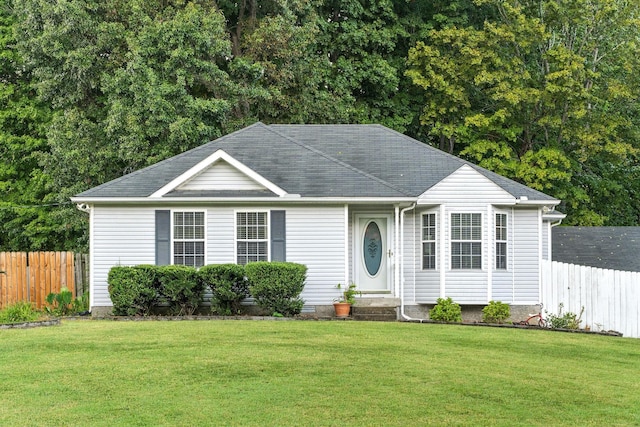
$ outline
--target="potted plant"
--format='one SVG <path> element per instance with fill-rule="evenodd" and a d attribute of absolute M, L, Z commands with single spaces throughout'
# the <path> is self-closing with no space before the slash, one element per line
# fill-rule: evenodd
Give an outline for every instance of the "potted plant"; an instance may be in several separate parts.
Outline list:
<path fill-rule="evenodd" d="M 334 300 L 334 309 L 337 317 L 348 317 L 350 313 L 351 307 L 356 301 L 355 296 L 360 293 L 356 290 L 356 286 L 353 282 L 344 288 L 340 283 L 336 286 L 341 292 L 341 296 Z"/>

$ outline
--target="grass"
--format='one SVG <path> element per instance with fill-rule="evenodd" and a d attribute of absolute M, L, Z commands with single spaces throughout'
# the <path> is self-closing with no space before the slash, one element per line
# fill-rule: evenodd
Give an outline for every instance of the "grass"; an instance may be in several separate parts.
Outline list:
<path fill-rule="evenodd" d="M 409 426 L 437 425 L 556 426 L 640 425 L 640 340 L 545 331 L 402 323 L 283 321 L 216 321 L 170 322 L 64 321 L 60 327 L 0 331 L 0 425 L 25 426 L 192 426 L 209 425 L 248 426 L 331 426 L 336 425 Z"/>

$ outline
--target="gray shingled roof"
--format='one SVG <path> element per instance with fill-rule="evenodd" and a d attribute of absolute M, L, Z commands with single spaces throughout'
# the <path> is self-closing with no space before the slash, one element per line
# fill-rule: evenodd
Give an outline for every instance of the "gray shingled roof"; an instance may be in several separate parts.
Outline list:
<path fill-rule="evenodd" d="M 258 123 L 146 168 L 78 194 L 77 198 L 126 197 L 147 197 L 221 148 L 232 157 L 291 194 L 298 194 L 304 197 L 417 197 L 466 163 L 516 198 L 525 196 L 532 200 L 556 200 L 549 196 L 441 151 L 380 125 L 268 125 Z M 168 197 L 214 197 L 219 194 L 197 193 L 182 191 L 167 194 Z M 236 195 L 255 196 L 246 193 Z"/>
<path fill-rule="evenodd" d="M 640 227 L 581 227 L 561 226 L 553 228 L 552 241 L 552 257 L 554 261 L 601 268 L 628 271 L 640 271 Z"/>

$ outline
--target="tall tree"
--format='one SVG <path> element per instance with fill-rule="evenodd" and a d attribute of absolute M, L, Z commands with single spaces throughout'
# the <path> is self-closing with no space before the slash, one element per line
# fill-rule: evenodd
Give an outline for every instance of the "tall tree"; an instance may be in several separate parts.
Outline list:
<path fill-rule="evenodd" d="M 54 249 L 62 248 L 72 238 L 65 226 L 57 223 L 54 218 L 57 206 L 49 206 L 46 197 L 46 188 L 51 178 L 39 168 L 39 160 L 48 150 L 45 136 L 46 126 L 50 118 L 50 110 L 36 99 L 32 75 L 26 70 L 21 56 L 16 49 L 14 5 L 11 0 L 0 0 L 0 250 L 10 251 L 27 250 Z"/>
<path fill-rule="evenodd" d="M 601 166 L 613 164 L 617 174 L 635 161 L 638 120 L 636 101 L 639 87 L 634 72 L 640 47 L 637 43 L 637 1 L 609 0 L 531 0 L 522 2 L 507 0 L 475 1 L 485 19 L 481 26 L 451 26 L 431 31 L 425 41 L 418 42 L 409 54 L 410 69 L 407 73 L 418 87 L 424 88 L 426 103 L 420 120 L 443 149 L 462 154 L 484 166 L 565 200 L 570 223 L 598 226 L 610 220 L 593 206 L 604 202 L 605 188 L 611 188 L 610 179 Z"/>
<path fill-rule="evenodd" d="M 20 11 L 20 45 L 28 69 L 32 71 L 38 82 L 37 88 L 40 98 L 54 107 L 54 116 L 47 135 L 50 152 L 43 159 L 44 170 L 53 180 L 49 192 L 53 200 L 66 201 L 73 194 L 198 145 L 226 132 L 224 118 L 230 110 L 237 92 L 226 71 L 230 56 L 230 45 L 226 37 L 224 18 L 212 2 L 155 1 L 137 0 L 126 1 L 70 0 L 63 1 L 25 0 Z M 60 220 L 79 231 L 85 227 L 86 217 L 69 207 Z"/>
<path fill-rule="evenodd" d="M 319 34 L 317 38 L 317 50 L 329 61 L 325 85 L 339 99 L 347 121 L 367 123 L 378 122 L 399 130 L 404 130 L 413 119 L 407 104 L 402 96 L 398 96 L 403 71 L 396 68 L 394 56 L 398 39 L 407 35 L 394 8 L 394 2 L 390 0 L 356 0 L 342 1 L 326 0 L 318 9 L 318 20 Z"/>

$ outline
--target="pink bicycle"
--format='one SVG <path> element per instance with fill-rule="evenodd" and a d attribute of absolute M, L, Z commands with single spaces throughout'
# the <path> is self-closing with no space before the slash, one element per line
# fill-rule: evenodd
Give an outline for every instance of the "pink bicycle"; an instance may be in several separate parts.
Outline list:
<path fill-rule="evenodd" d="M 540 308 L 538 313 L 529 315 L 530 316 L 526 319 L 517 323 L 518 325 L 529 326 L 537 326 L 540 328 L 547 328 L 547 323 L 542 314 L 542 309 L 544 305 L 540 304 Z"/>

